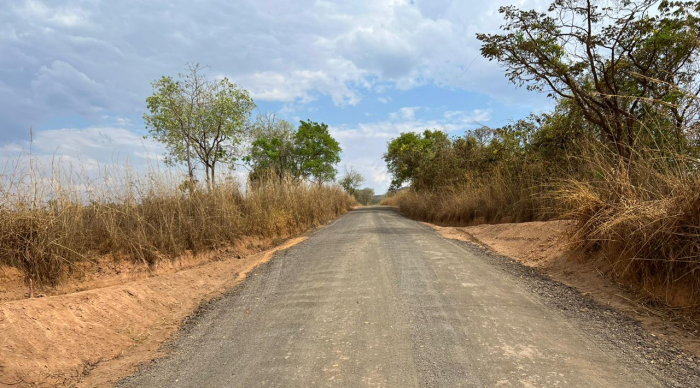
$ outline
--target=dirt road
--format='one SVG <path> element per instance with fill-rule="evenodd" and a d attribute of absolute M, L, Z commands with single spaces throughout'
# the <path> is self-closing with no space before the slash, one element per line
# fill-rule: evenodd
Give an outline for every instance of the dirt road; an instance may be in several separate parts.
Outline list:
<path fill-rule="evenodd" d="M 699 383 L 696 376 L 682 376 L 681 381 L 656 370 L 652 361 L 638 355 L 647 346 L 637 337 L 624 338 L 634 331 L 623 326 L 634 324 L 612 319 L 599 325 L 592 317 L 615 314 L 595 307 L 567 287 L 549 284 L 543 292 L 541 281 L 494 262 L 494 257 L 464 243 L 443 239 L 434 231 L 385 207 L 356 209 L 258 269 L 244 283 L 201 310 L 172 345 L 171 354 L 143 369 L 140 373 L 121 382 L 121 387 L 456 387 L 655 387 Z M 551 303 L 552 294 L 560 293 L 573 301 Z"/>

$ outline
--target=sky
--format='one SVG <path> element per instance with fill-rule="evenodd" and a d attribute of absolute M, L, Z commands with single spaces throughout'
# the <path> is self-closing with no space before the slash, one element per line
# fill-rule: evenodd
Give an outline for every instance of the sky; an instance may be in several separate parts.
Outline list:
<path fill-rule="evenodd" d="M 273 113 L 294 123 L 307 119 L 328 124 L 343 149 L 340 170 L 350 165 L 366 177 L 365 185 L 383 194 L 391 183 L 382 156 L 388 141 L 404 132 L 438 128 L 456 136 L 483 125 L 497 127 L 530 114 L 549 110 L 553 104 L 546 97 L 509 83 L 499 65 L 480 56 L 476 32 L 497 32 L 502 21 L 498 6 L 512 4 L 528 9 L 546 9 L 546 1 L 359 0 L 349 1 L 309 0 L 170 0 L 66 0 L 62 1 L 0 0 L 0 152 L 9 154 L 29 147 L 30 131 L 33 127 L 32 153 L 75 161 L 91 168 L 127 161 L 137 168 L 158 159 L 165 149 L 148 138 L 142 118 L 153 80 L 183 71 L 187 63 L 197 62 L 207 66 L 206 73 L 213 78 L 225 76 L 250 92 L 258 107 L 256 113 Z"/>

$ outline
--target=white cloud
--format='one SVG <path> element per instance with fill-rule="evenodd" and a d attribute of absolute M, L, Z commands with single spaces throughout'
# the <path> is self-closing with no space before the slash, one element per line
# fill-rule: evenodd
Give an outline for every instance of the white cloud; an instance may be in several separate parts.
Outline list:
<path fill-rule="evenodd" d="M 128 118 L 121 117 L 117 117 L 115 120 L 118 126 L 119 125 L 121 127 L 128 127 L 132 125 L 131 122 L 132 121 Z"/>
<path fill-rule="evenodd" d="M 40 124 L 53 117 L 76 115 L 89 117 L 97 112 L 118 112 L 122 116 L 140 116 L 150 89 L 149 82 L 165 74 L 174 75 L 188 62 L 197 61 L 210 66 L 213 74 L 226 74 L 234 81 L 249 89 L 256 99 L 307 104 L 324 95 L 330 96 L 337 106 L 357 105 L 370 90 L 407 89 L 426 84 L 477 91 L 513 103 L 520 103 L 519 94 L 505 79 L 497 66 L 480 57 L 474 32 L 494 30 L 501 22 L 496 8 L 510 0 L 477 3 L 441 0 L 360 0 L 351 2 L 304 0 L 285 2 L 270 0 L 243 0 L 233 3 L 222 0 L 192 2 L 184 0 L 120 1 L 92 0 L 66 0 L 57 5 L 53 2 L 38 0 L 18 0 L 10 6 L 0 8 L 0 88 L 0 103 L 20 114 L 0 113 L 0 139 L 9 139 L 26 130 L 29 124 Z M 522 7 L 541 6 L 539 0 L 520 1 Z M 379 97 L 383 104 L 391 98 Z"/>
<path fill-rule="evenodd" d="M 491 110 L 475 109 L 471 112 L 461 111 L 446 111 L 444 114 L 444 118 L 447 120 L 454 121 L 462 123 L 474 123 L 479 124 L 490 120 L 491 116 Z"/>
<path fill-rule="evenodd" d="M 101 165 L 128 163 L 138 166 L 143 166 L 160 160 L 164 150 L 162 145 L 149 139 L 145 139 L 126 129 L 113 127 L 90 127 L 82 129 L 73 129 L 75 128 L 39 131 L 35 133 L 32 145 L 33 152 L 38 155 L 62 160 L 91 168 L 96 168 Z M 28 143 L 24 145 L 25 149 L 29 147 Z"/>
<path fill-rule="evenodd" d="M 394 120 L 401 119 L 408 120 L 412 120 L 415 116 L 416 111 L 417 111 L 422 108 L 420 107 L 401 107 L 397 112 L 393 112 L 389 114 L 390 119 Z"/>
<path fill-rule="evenodd" d="M 41 25 L 47 25 L 57 27 L 76 27 L 89 25 L 89 12 L 85 9 L 70 4 L 61 6 L 51 7 L 41 1 L 31 0 L 19 2 L 14 8 L 17 13 L 23 15 L 26 19 L 31 20 Z"/>
<path fill-rule="evenodd" d="M 380 103 L 385 104 L 386 104 L 392 101 L 392 98 L 389 96 L 385 97 L 378 97 L 377 99 Z"/>
<path fill-rule="evenodd" d="M 343 63 L 348 70 L 341 75 L 329 74 L 323 71 L 297 71 L 286 74 L 275 72 L 256 72 L 252 74 L 238 77 L 238 83 L 249 90 L 254 99 L 269 101 L 309 103 L 316 99 L 315 93 L 329 95 L 337 106 L 350 105 L 355 105 L 360 102 L 361 96 L 357 91 L 350 88 L 347 83 L 361 77 L 356 74 L 361 72 L 350 63 Z"/>
<path fill-rule="evenodd" d="M 89 116 L 111 105 L 110 104 L 107 91 L 104 85 L 97 82 L 67 63 L 59 60 L 53 62 L 48 66 L 42 66 L 38 71 L 36 77 L 30 84 L 35 101 L 65 111 L 78 113 Z"/>

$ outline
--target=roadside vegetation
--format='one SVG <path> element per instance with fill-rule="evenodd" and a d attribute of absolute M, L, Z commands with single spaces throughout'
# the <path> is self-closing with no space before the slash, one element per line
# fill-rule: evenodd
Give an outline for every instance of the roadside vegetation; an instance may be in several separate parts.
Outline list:
<path fill-rule="evenodd" d="M 135 171 L 128 166 L 84 167 L 34 156 L 29 153 L 7 161 L 0 175 L 0 265 L 16 267 L 24 273 L 30 286 L 53 286 L 64 280 L 80 263 L 108 255 L 117 260 L 129 260 L 150 265 L 189 252 L 195 254 L 231 245 L 245 236 L 268 238 L 286 237 L 331 220 L 351 208 L 355 201 L 341 187 L 333 183 L 341 149 L 329 133 L 325 124 L 305 120 L 295 129 L 290 123 L 263 115 L 252 121 L 250 116 L 255 105 L 248 93 L 226 79 L 210 81 L 202 73 L 202 67 L 193 65 L 177 78 L 165 77 L 153 83 L 154 94 L 147 99 L 148 109 L 145 120 L 153 138 L 165 144 L 167 151 L 165 163 L 173 168 L 154 167 L 147 171 Z M 250 179 L 242 183 L 237 177 L 236 165 L 251 170 Z M 184 167 L 184 173 L 175 167 Z"/>
<path fill-rule="evenodd" d="M 359 189 L 366 179 L 352 167 L 346 167 L 344 173 L 338 181 L 339 185 L 349 194 L 353 196 L 357 202 L 363 205 L 368 205 L 379 204 L 375 199 L 374 189 L 370 188 L 365 188 Z"/>
<path fill-rule="evenodd" d="M 421 133 L 404 133 L 389 143 L 384 158 L 393 177 L 392 194 L 382 203 L 396 206 L 409 217 L 442 224 L 463 225 L 479 223 L 515 222 L 561 218 L 574 219 L 576 226 L 572 234 L 575 245 L 590 252 L 604 254 L 614 265 L 616 275 L 639 290 L 662 296 L 664 289 L 675 304 L 697 312 L 700 305 L 700 179 L 698 161 L 700 157 L 700 57 L 700 2 L 636 1 L 604 3 L 576 0 L 554 2 L 544 14 L 511 6 L 499 9 L 505 20 L 501 33 L 476 35 L 482 43 L 482 56 L 500 63 L 509 79 L 517 85 L 548 94 L 557 103 L 554 111 L 531 116 L 499 128 L 478 128 L 458 137 L 432 129 Z M 669 290 L 683 287 L 685 298 L 675 298 Z"/>

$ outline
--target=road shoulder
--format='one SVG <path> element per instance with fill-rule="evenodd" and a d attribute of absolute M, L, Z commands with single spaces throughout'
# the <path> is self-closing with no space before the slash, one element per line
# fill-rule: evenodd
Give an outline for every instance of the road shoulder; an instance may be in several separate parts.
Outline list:
<path fill-rule="evenodd" d="M 590 293 L 568 284 L 561 279 L 554 278 L 537 266 L 529 266 L 512 257 L 501 254 L 471 234 L 463 233 L 460 239 L 453 229 L 445 233 L 445 228 L 423 223 L 462 248 L 473 256 L 485 258 L 489 264 L 499 268 L 512 277 L 521 285 L 537 296 L 548 306 L 575 322 L 582 330 L 612 351 L 623 356 L 627 361 L 645 366 L 651 373 L 663 379 L 668 386 L 679 387 L 700 386 L 700 357 L 696 353 L 680 347 L 678 342 L 682 337 L 666 335 L 660 335 L 651 331 L 636 317 L 593 298 Z"/>

